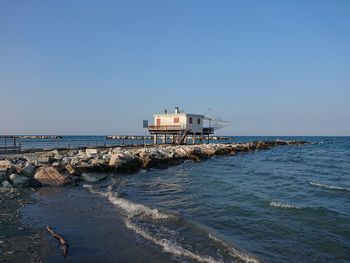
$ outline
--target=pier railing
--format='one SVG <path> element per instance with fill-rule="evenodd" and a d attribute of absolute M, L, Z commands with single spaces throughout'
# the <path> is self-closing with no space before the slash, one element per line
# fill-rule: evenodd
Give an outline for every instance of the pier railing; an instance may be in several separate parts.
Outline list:
<path fill-rule="evenodd" d="M 17 137 L 13 136 L 0 136 L 0 152 L 13 152 L 20 151 L 21 147 L 20 142 Z"/>
<path fill-rule="evenodd" d="M 15 153 L 37 151 L 44 151 L 56 149 L 63 150 L 77 149 L 88 148 L 97 148 L 131 146 L 138 145 L 151 144 L 152 142 L 151 137 L 133 136 L 118 136 L 118 139 L 110 139 L 106 137 L 102 136 L 94 138 L 71 138 L 67 137 L 59 138 L 36 138 L 30 137 L 22 138 L 19 136 L 0 136 L 0 153 Z"/>
<path fill-rule="evenodd" d="M 56 149 L 63 150 L 90 148 L 122 147 L 125 147 L 141 145 L 153 145 L 153 136 L 0 136 L 0 154 L 28 152 L 35 151 L 44 151 Z M 230 140 L 230 137 L 210 137 L 210 140 L 219 141 L 226 141 Z M 166 139 L 169 144 L 171 142 L 170 137 Z"/>

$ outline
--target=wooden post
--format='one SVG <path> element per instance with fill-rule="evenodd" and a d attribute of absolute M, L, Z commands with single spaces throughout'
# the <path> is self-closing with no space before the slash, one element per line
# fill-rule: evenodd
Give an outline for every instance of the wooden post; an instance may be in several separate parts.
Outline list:
<path fill-rule="evenodd" d="M 193 135 L 192 138 L 192 144 L 195 144 L 195 135 Z"/>
<path fill-rule="evenodd" d="M 154 139 L 153 142 L 155 146 L 157 143 L 157 134 L 154 135 Z"/>
<path fill-rule="evenodd" d="M 166 144 L 166 134 L 164 134 L 163 137 L 163 144 Z"/>

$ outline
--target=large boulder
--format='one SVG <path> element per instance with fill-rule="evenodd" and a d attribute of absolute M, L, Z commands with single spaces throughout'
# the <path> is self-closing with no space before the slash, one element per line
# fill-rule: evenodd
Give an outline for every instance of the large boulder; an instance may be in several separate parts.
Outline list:
<path fill-rule="evenodd" d="M 7 171 L 1 171 L 0 169 L 0 181 L 6 180 L 7 176 Z"/>
<path fill-rule="evenodd" d="M 134 172 L 140 169 L 142 162 L 137 158 L 133 155 L 130 153 L 126 152 L 123 154 L 113 154 L 110 159 L 109 164 L 109 166 L 115 169 L 116 171 L 124 173 L 129 173 Z"/>
<path fill-rule="evenodd" d="M 10 177 L 10 181 L 11 179 L 12 183 L 15 187 L 28 186 L 29 184 L 29 178 L 21 175 L 15 174 L 11 174 Z"/>
<path fill-rule="evenodd" d="M 35 170 L 35 166 L 34 166 L 30 163 L 27 162 L 24 167 L 20 170 L 20 174 L 29 178 L 32 178 L 34 176 Z"/>
<path fill-rule="evenodd" d="M 36 172 L 34 176 L 34 178 L 42 184 L 45 185 L 51 185 L 58 186 L 63 185 L 69 183 L 71 181 L 69 177 L 65 175 L 60 173 L 58 170 L 53 167 L 40 167 Z"/>
<path fill-rule="evenodd" d="M 45 156 L 50 157 L 54 157 L 55 155 L 59 155 L 60 154 L 58 150 L 52 150 L 54 151 L 50 151 L 46 153 L 45 152 Z"/>
<path fill-rule="evenodd" d="M 54 156 L 53 159 L 57 161 L 58 161 L 62 160 L 64 156 L 60 154 L 58 154 Z"/>
<path fill-rule="evenodd" d="M 54 161 L 53 157 L 51 157 L 44 155 L 40 155 L 42 156 L 39 156 L 37 160 L 39 160 L 37 161 L 45 164 L 52 163 Z"/>
<path fill-rule="evenodd" d="M 15 167 L 10 160 L 0 160 L 0 176 L 6 176 L 6 174 L 9 174 L 15 170 Z"/>
<path fill-rule="evenodd" d="M 86 149 L 86 155 L 88 158 L 92 158 L 96 157 L 98 153 L 97 150 L 98 149 Z"/>
<path fill-rule="evenodd" d="M 111 155 L 109 162 L 109 165 L 112 166 L 116 166 L 120 163 L 121 163 L 123 158 L 125 158 L 125 155 L 120 153 L 115 154 Z"/>

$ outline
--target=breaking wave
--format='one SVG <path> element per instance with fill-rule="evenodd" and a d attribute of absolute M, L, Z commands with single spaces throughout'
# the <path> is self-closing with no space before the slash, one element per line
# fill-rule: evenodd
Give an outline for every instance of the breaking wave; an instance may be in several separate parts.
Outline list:
<path fill-rule="evenodd" d="M 157 209 L 153 209 L 148 207 L 144 205 L 135 203 L 120 197 L 118 197 L 118 194 L 109 191 L 104 193 L 104 192 L 97 191 L 92 187 L 88 185 L 83 185 L 83 187 L 88 188 L 90 191 L 92 193 L 101 195 L 107 198 L 113 204 L 125 211 L 128 217 L 140 216 L 143 217 L 149 217 L 153 219 L 163 219 L 174 218 L 177 216 L 169 214 L 168 214 L 161 212 Z M 110 187 L 106 189 L 110 190 Z"/>
<path fill-rule="evenodd" d="M 270 206 L 275 207 L 287 209 L 292 209 L 290 208 L 296 209 L 300 209 L 299 207 L 291 204 L 287 204 L 275 201 L 271 201 L 270 204 Z"/>
<path fill-rule="evenodd" d="M 123 210 L 127 212 L 128 217 L 141 216 L 151 217 L 153 219 L 166 219 L 175 217 L 176 216 L 172 215 L 161 212 L 157 209 L 152 209 L 146 206 L 141 204 L 137 204 L 122 198 L 118 197 L 114 194 L 110 192 L 108 192 L 107 197 L 108 195 L 108 200 L 112 203 L 123 209 Z"/>
<path fill-rule="evenodd" d="M 166 239 L 162 238 L 163 239 L 158 239 L 141 228 L 135 224 L 133 224 L 130 220 L 126 220 L 125 223 L 126 227 L 134 231 L 146 239 L 151 241 L 163 248 L 163 250 L 169 253 L 179 256 L 184 256 L 188 258 L 190 258 L 199 262 L 205 262 L 212 263 L 221 262 L 223 261 L 218 261 L 209 256 L 202 256 L 194 253 Z"/>
<path fill-rule="evenodd" d="M 237 249 L 234 248 L 228 245 L 222 240 L 216 237 L 209 233 L 208 236 L 211 239 L 218 243 L 233 257 L 241 261 L 248 263 L 259 263 L 260 261 L 253 257 L 249 255 L 243 253 Z"/>
<path fill-rule="evenodd" d="M 331 185 L 328 185 L 315 182 L 309 182 L 310 185 L 322 188 L 331 190 L 344 191 L 350 192 L 350 188 L 348 187 L 343 187 Z"/>
<path fill-rule="evenodd" d="M 132 230 L 137 234 L 161 247 L 164 251 L 177 256 L 182 256 L 194 261 L 210 263 L 219 262 L 225 262 L 221 259 L 215 259 L 208 255 L 201 255 L 189 250 L 187 246 L 182 246 L 175 241 L 170 235 L 167 239 L 163 234 L 161 238 L 149 231 L 145 225 L 139 225 L 137 219 L 143 219 L 162 220 L 175 218 L 179 218 L 178 216 L 162 212 L 157 209 L 153 209 L 144 205 L 135 203 L 120 197 L 119 197 L 117 193 L 112 192 L 112 187 L 108 187 L 106 192 L 96 190 L 93 186 L 84 184 L 83 187 L 88 189 L 91 193 L 100 195 L 108 199 L 113 204 L 120 208 L 126 213 L 127 217 L 124 221 L 125 225 L 128 229 Z M 232 257 L 238 262 L 251 263 L 259 263 L 260 261 L 253 257 L 237 249 L 230 246 L 220 239 L 208 233 L 208 237 L 220 246 Z"/>

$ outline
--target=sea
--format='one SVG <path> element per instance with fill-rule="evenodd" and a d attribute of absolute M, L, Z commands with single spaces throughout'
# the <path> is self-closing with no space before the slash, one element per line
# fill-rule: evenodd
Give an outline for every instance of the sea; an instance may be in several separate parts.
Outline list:
<path fill-rule="evenodd" d="M 246 142 L 260 140 L 290 139 L 308 141 L 305 145 L 280 146 L 270 149 L 241 153 L 231 156 L 217 157 L 197 163 L 190 161 L 163 169 L 150 169 L 127 175 L 111 174 L 106 180 L 96 183 L 81 182 L 75 186 L 56 188 L 45 187 L 33 195 L 38 201 L 22 210 L 23 220 L 34 227 L 41 229 L 48 225 L 64 236 L 69 244 L 69 256 L 64 260 L 58 243 L 48 235 L 47 239 L 56 247 L 56 253 L 48 256 L 48 262 L 95 262 L 101 260 L 108 262 L 310 262 L 350 262 L 350 137 L 235 137 L 234 142 Z"/>

